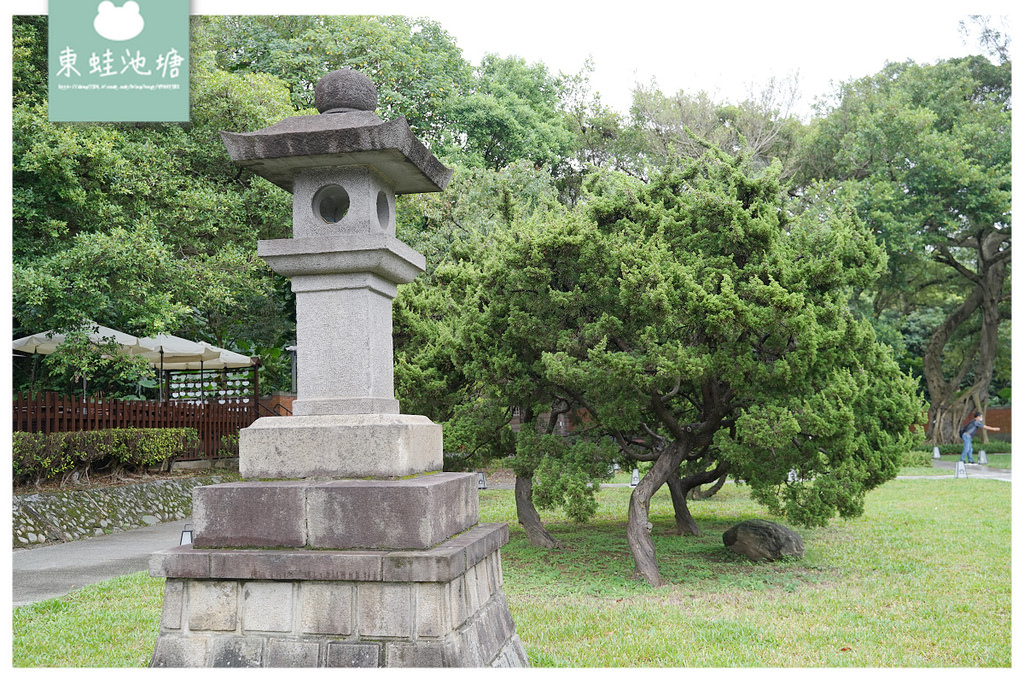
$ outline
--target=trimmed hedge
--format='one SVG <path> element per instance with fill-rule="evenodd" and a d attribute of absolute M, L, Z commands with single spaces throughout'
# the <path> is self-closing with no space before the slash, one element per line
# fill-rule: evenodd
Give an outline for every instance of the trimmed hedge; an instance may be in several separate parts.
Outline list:
<path fill-rule="evenodd" d="M 1006 441 L 992 439 L 987 443 L 982 443 L 979 439 L 975 438 L 973 442 L 974 451 L 984 450 L 988 453 L 1012 453 L 1012 448 L 1011 443 Z M 962 441 L 954 444 L 944 444 L 939 446 L 940 454 L 948 455 L 953 454 L 958 455 L 962 452 L 963 446 Z M 927 451 L 930 455 L 934 448 L 929 445 L 925 445 L 918 448 Z"/>
<path fill-rule="evenodd" d="M 197 430 L 193 428 L 122 428 L 105 430 L 54 433 L 50 434 L 19 432 L 13 432 L 13 474 L 15 483 L 38 483 L 59 478 L 63 479 L 90 474 L 133 472 L 174 459 L 199 443 Z"/>

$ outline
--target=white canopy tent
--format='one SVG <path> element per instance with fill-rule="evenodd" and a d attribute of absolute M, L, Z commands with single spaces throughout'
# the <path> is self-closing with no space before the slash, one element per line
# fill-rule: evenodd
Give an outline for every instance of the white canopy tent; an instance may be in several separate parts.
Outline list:
<path fill-rule="evenodd" d="M 59 347 L 65 343 L 66 336 L 51 330 L 14 340 L 13 345 L 14 351 L 47 355 L 55 352 Z M 89 335 L 90 340 L 97 344 L 112 340 L 116 341 L 124 351 L 130 354 L 140 353 L 146 350 L 139 343 L 139 338 L 103 326 L 93 325 L 93 331 Z"/>
<path fill-rule="evenodd" d="M 241 368 L 256 364 L 252 358 L 202 342 L 195 342 L 171 335 L 162 335 L 140 338 L 99 325 L 93 325 L 89 338 L 95 343 L 99 344 L 114 340 L 126 354 L 143 356 L 153 367 L 164 370 L 175 370 Z M 48 331 L 13 340 L 13 350 L 25 353 L 51 354 L 65 342 L 65 334 Z"/>
<path fill-rule="evenodd" d="M 167 370 L 185 370 L 237 368 L 248 367 L 254 364 L 254 360 L 247 356 L 213 346 L 205 342 L 195 342 L 170 335 L 157 335 L 159 336 L 139 339 L 144 346 L 157 349 L 140 354 L 155 366 Z"/>
<path fill-rule="evenodd" d="M 159 370 L 162 378 L 166 371 L 199 370 L 219 370 L 254 367 L 258 360 L 228 350 L 215 347 L 205 342 L 196 342 L 171 335 L 161 335 L 141 338 L 93 323 L 89 339 L 98 345 L 114 340 L 126 354 L 144 357 L 151 366 Z M 13 351 L 30 354 L 35 353 L 45 355 L 53 353 L 66 341 L 66 336 L 52 330 L 27 336 L 13 341 Z M 164 383 L 161 379 L 161 396 L 164 390 Z"/>

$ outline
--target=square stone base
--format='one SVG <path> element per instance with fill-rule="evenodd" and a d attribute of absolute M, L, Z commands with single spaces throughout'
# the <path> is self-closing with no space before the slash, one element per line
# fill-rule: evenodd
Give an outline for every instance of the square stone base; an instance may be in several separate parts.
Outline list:
<path fill-rule="evenodd" d="M 241 548 L 252 547 L 332 549 L 425 549 L 430 548 L 476 524 L 478 520 L 478 497 L 476 477 L 471 473 L 434 473 L 396 480 L 304 480 L 236 482 L 200 487 L 193 490 L 193 513 L 196 548 Z"/>
<path fill-rule="evenodd" d="M 167 577 L 160 630 L 151 667 L 468 667 L 529 666 L 502 590 L 500 547 L 507 539 L 507 524 L 481 524 L 430 550 L 382 552 L 336 551 L 205 550 L 184 546 L 152 556 L 150 575 Z"/>
<path fill-rule="evenodd" d="M 441 471 L 443 464 L 442 427 L 423 416 L 392 414 L 355 414 L 351 415 L 315 415 L 262 417 L 239 432 L 239 472 L 246 479 L 295 479 L 309 477 L 359 478 L 374 477 L 402 477 L 425 472 Z"/>

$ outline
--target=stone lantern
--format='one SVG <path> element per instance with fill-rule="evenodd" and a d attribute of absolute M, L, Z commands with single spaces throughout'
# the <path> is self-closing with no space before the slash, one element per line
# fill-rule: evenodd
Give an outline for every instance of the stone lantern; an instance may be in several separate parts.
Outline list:
<path fill-rule="evenodd" d="M 377 90 L 366 76 L 344 68 L 325 75 L 315 88 L 317 115 L 292 117 L 253 133 L 221 133 L 232 160 L 293 194 L 293 237 L 259 242 L 258 253 L 277 272 L 290 278 L 296 298 L 298 374 L 293 416 L 261 418 L 239 434 L 239 468 L 245 481 L 197 488 L 193 495 L 194 543 L 153 555 L 150 574 L 166 577 L 163 614 L 152 666 L 387 666 L 528 666 L 502 591 L 500 549 L 508 539 L 507 524 L 478 524 L 477 477 L 472 473 L 443 473 L 441 427 L 423 416 L 402 415 L 394 396 L 391 304 L 399 284 L 410 282 L 424 267 L 424 257 L 395 238 L 395 195 L 443 190 L 452 174 L 414 137 L 404 118 L 385 122 L 376 116 Z"/>

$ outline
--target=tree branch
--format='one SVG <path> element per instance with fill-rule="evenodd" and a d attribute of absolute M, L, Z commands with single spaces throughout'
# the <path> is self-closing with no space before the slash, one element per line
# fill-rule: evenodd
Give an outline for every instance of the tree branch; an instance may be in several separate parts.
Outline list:
<path fill-rule="evenodd" d="M 646 453 L 640 453 L 633 449 L 633 442 L 627 439 L 619 430 L 615 430 L 614 436 L 619 446 L 620 450 L 633 460 L 648 462 L 657 459 L 658 455 L 654 454 L 653 450 L 650 450 Z"/>
<path fill-rule="evenodd" d="M 661 397 L 663 401 L 667 400 L 675 396 L 679 393 L 681 385 L 681 377 L 677 376 L 675 385 L 673 389 L 667 394 Z"/>
<path fill-rule="evenodd" d="M 652 391 L 650 403 L 652 409 L 655 414 L 672 435 L 675 440 L 680 441 L 686 441 L 688 438 L 688 429 L 684 428 L 675 418 L 666 407 L 660 396 Z"/>
<path fill-rule="evenodd" d="M 937 253 L 934 257 L 936 261 L 950 266 L 967 279 L 976 284 L 981 284 L 981 279 L 979 275 L 965 267 L 957 260 L 952 255 L 946 245 L 938 246 Z"/>

